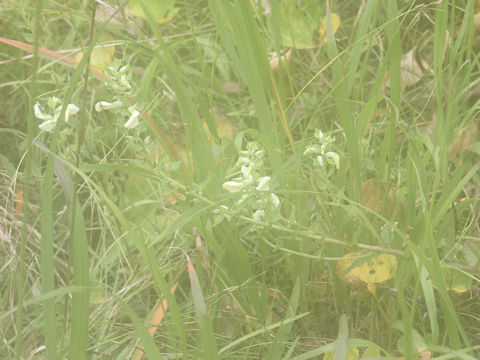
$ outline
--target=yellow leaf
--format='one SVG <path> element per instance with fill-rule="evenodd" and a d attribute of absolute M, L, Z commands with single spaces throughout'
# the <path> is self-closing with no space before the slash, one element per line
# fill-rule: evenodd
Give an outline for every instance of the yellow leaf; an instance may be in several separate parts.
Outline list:
<path fill-rule="evenodd" d="M 325 44 L 327 40 L 327 28 L 326 17 L 324 17 L 321 22 L 319 27 L 318 28 L 318 43 L 321 45 Z M 331 13 L 332 33 L 335 34 L 341 24 L 339 15 L 335 13 Z"/>
<path fill-rule="evenodd" d="M 234 121 L 224 114 L 216 107 L 214 110 L 214 117 L 216 125 L 216 130 L 219 138 L 225 138 L 234 141 L 235 138 L 240 129 L 238 125 Z M 209 133 L 208 127 L 206 123 L 204 123 L 205 130 Z"/>
<path fill-rule="evenodd" d="M 114 51 L 114 46 L 106 46 L 100 45 L 102 46 L 96 46 L 92 51 L 90 61 L 90 66 L 99 71 L 103 71 L 105 65 L 111 63 L 113 59 Z M 80 62 L 83 57 L 83 52 L 79 52 L 75 57 L 76 61 Z"/>
<path fill-rule="evenodd" d="M 444 267 L 442 270 L 443 275 L 448 291 L 458 293 L 458 294 L 466 292 L 470 289 L 472 282 L 472 278 L 459 270 L 449 267 Z"/>
<path fill-rule="evenodd" d="M 392 278 L 396 272 L 398 267 L 398 263 L 395 256 L 390 254 L 379 254 L 372 257 L 362 263 L 362 256 L 367 257 L 367 253 L 363 251 L 360 251 L 344 255 L 345 260 L 340 260 L 337 264 L 337 274 L 347 282 L 354 284 L 359 283 L 366 287 L 371 293 L 375 294 L 376 284 L 385 282 Z"/>

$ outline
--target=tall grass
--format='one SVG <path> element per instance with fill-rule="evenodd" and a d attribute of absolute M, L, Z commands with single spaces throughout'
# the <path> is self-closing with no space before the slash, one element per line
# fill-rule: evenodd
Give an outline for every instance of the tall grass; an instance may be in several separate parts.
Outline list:
<path fill-rule="evenodd" d="M 218 359 L 314 359 L 329 353 L 336 360 L 356 351 L 367 357 L 366 348 L 379 356 L 415 359 L 427 350 L 436 358 L 477 359 L 480 345 L 478 334 L 478 185 L 479 181 L 478 134 L 457 160 L 451 151 L 463 129 L 479 122 L 478 82 L 479 58 L 475 50 L 475 1 L 421 4 L 411 1 L 334 2 L 320 7 L 325 20 L 325 42 L 311 50 L 294 50 L 293 64 L 271 69 L 268 57 L 284 48 L 286 23 L 283 2 L 272 1 L 270 15 L 264 15 L 264 9 L 245 0 L 192 2 L 177 0 L 178 13 L 170 22 L 158 23 L 151 12 L 133 22 L 120 15 L 127 3 L 112 4 L 112 12 L 92 1 L 85 9 L 74 1 L 27 3 L 17 9 L 12 2 L 3 2 L 6 21 L 0 25 L 3 37 L 33 45 L 33 59 L 19 59 L 27 48 L 3 40 L 0 79 L 6 110 L 0 117 L 3 222 L 0 230 L 2 245 L 0 333 L 4 358 L 134 359 L 191 358 Z M 95 112 L 95 102 L 111 98 L 103 83 L 105 75 L 88 69 L 96 46 L 115 43 L 115 55 L 133 71 L 131 97 L 142 113 L 141 124 L 134 129 L 123 128 L 125 113 Z M 394 277 L 374 291 L 347 282 L 336 266 L 342 256 L 361 250 L 365 256 L 354 263 L 353 268 L 380 253 L 396 255 L 399 265 Z M 236 162 L 252 140 L 266 152 L 258 176 L 272 178 L 268 190 L 227 191 L 221 184 L 243 176 Z M 64 100 L 57 125 L 52 134 L 38 130 L 32 107 L 52 94 Z M 303 152 L 315 143 L 315 128 L 335 138 L 331 150 L 340 156 L 339 168 L 326 162 L 322 167 Z M 422 68 L 421 80 L 409 85 L 403 59 L 411 49 L 429 65 Z M 70 60 L 42 51 L 81 48 L 84 55 L 72 69 L 64 66 Z M 450 272 L 452 267 L 474 281 L 466 293 L 454 292 Z M 64 123 L 68 103 L 80 105 L 82 116 Z M 263 217 L 254 211 L 275 195 L 281 200 L 278 208 L 266 208 Z M 22 216 L 15 211 L 19 203 L 12 196 L 14 186 L 23 190 Z M 333 13 L 340 14 L 341 28 L 334 34 Z M 161 324 L 151 324 L 152 313 L 162 311 Z M 107 22 L 97 20 L 105 11 Z"/>

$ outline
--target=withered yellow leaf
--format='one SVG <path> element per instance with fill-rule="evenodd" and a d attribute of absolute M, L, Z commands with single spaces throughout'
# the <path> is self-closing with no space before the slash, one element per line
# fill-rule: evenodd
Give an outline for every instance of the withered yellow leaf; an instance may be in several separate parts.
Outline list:
<path fill-rule="evenodd" d="M 321 45 L 327 42 L 327 26 L 326 17 L 324 17 L 321 22 L 319 27 L 318 28 L 318 43 Z M 340 19 L 339 15 L 335 13 L 331 13 L 332 33 L 335 34 L 339 27 L 341 22 Z"/>
<path fill-rule="evenodd" d="M 114 46 L 105 46 L 101 45 L 97 46 L 92 50 L 90 60 L 90 66 L 99 71 L 103 71 L 105 65 L 111 63 L 113 59 L 114 53 Z M 79 52 L 75 57 L 76 61 L 80 62 L 83 57 L 83 52 Z"/>
<path fill-rule="evenodd" d="M 372 257 L 362 250 L 357 252 L 351 253 L 342 256 L 346 259 L 340 260 L 337 264 L 337 274 L 345 281 L 355 285 L 360 284 L 367 288 L 370 292 L 375 293 L 375 289 L 377 284 L 385 282 L 392 278 L 395 274 L 398 267 L 398 263 L 394 255 L 381 253 Z M 367 258 L 362 263 L 362 257 Z"/>

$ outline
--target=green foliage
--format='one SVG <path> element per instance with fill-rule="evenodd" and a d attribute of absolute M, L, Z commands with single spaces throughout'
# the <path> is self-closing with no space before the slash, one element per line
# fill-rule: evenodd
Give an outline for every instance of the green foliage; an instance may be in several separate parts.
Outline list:
<path fill-rule="evenodd" d="M 479 358 L 480 342 L 478 335 L 480 239 L 479 214 L 479 68 L 474 21 L 480 10 L 474 1 L 427 3 L 398 1 L 330 2 L 331 7 L 314 0 L 256 1 L 158 1 L 24 2 L 2 1 L 0 80 L 3 97 L 0 106 L 0 330 L 0 353 L 8 358 L 130 359 L 151 358 L 259 359 Z M 152 309 L 162 313 L 160 325 L 150 323 Z"/>

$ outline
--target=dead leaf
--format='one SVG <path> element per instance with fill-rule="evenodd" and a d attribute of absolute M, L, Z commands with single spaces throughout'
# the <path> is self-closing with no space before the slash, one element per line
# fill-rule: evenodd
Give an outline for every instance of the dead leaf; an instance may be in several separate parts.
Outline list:
<path fill-rule="evenodd" d="M 417 84 L 418 82 L 422 80 L 425 70 L 430 70 L 430 67 L 428 63 L 422 59 L 420 60 L 421 64 L 417 61 L 415 54 L 416 49 L 412 49 L 406 53 L 402 57 L 400 67 L 401 67 L 400 72 L 401 80 L 403 84 L 407 87 Z M 385 86 L 390 86 L 390 79 L 388 79 Z"/>
<path fill-rule="evenodd" d="M 474 122 L 469 125 L 463 129 L 459 131 L 459 132 L 449 150 L 449 155 L 450 159 L 455 165 L 459 166 L 461 163 L 461 156 L 462 152 L 472 145 L 475 141 L 480 141 L 480 130 L 478 122 Z"/>
<path fill-rule="evenodd" d="M 119 7 L 107 3 L 103 1 L 97 1 L 96 4 L 95 18 L 98 22 L 103 23 L 108 22 L 108 24 L 118 28 L 125 28 L 125 25 L 132 27 L 136 24 L 132 21 L 126 17 L 125 17 L 121 9 L 119 11 Z"/>
<path fill-rule="evenodd" d="M 238 83 L 239 82 L 226 82 L 222 84 L 222 87 L 227 94 L 236 94 L 240 93 L 240 87 Z"/>
<path fill-rule="evenodd" d="M 411 86 L 417 83 L 422 79 L 424 71 L 430 69 L 429 64 L 421 58 L 419 63 L 415 57 L 415 49 L 412 49 L 405 54 L 404 54 L 401 60 L 401 78 L 406 87 Z"/>
<path fill-rule="evenodd" d="M 289 48 L 280 55 L 276 52 L 272 52 L 268 54 L 269 62 L 272 74 L 277 83 L 282 84 L 282 86 L 285 90 L 287 98 L 291 96 L 291 87 L 292 89 L 291 80 L 292 63 L 293 52 L 293 48 Z"/>
<path fill-rule="evenodd" d="M 15 199 L 14 197 L 15 205 L 15 210 L 16 214 L 20 214 L 22 212 L 23 206 L 23 194 L 22 190 L 18 189 L 16 189 L 15 192 Z"/>
<path fill-rule="evenodd" d="M 293 49 L 291 48 L 280 55 L 276 52 L 270 52 L 268 55 L 270 67 L 274 75 L 278 75 L 278 73 L 282 68 L 283 67 L 287 66 L 287 67 L 291 68 L 292 62 Z"/>
<path fill-rule="evenodd" d="M 252 0 L 252 3 L 254 7 L 258 9 L 258 11 L 261 11 L 264 16 L 269 15 L 271 12 L 271 0 Z"/>
<path fill-rule="evenodd" d="M 384 216 L 385 218 L 390 219 L 394 212 L 397 206 L 396 193 L 395 189 L 391 184 L 387 195 L 386 193 L 387 183 L 386 183 L 373 178 L 366 180 L 362 186 L 362 204 L 372 210 Z M 397 212 L 397 217 L 399 217 L 401 209 L 400 206 Z"/>
<path fill-rule="evenodd" d="M 420 354 L 419 360 L 430 360 L 431 358 L 431 352 L 426 350 L 428 349 L 427 348 L 422 346 L 421 347 L 417 347 L 419 348 L 417 349 Z"/>

